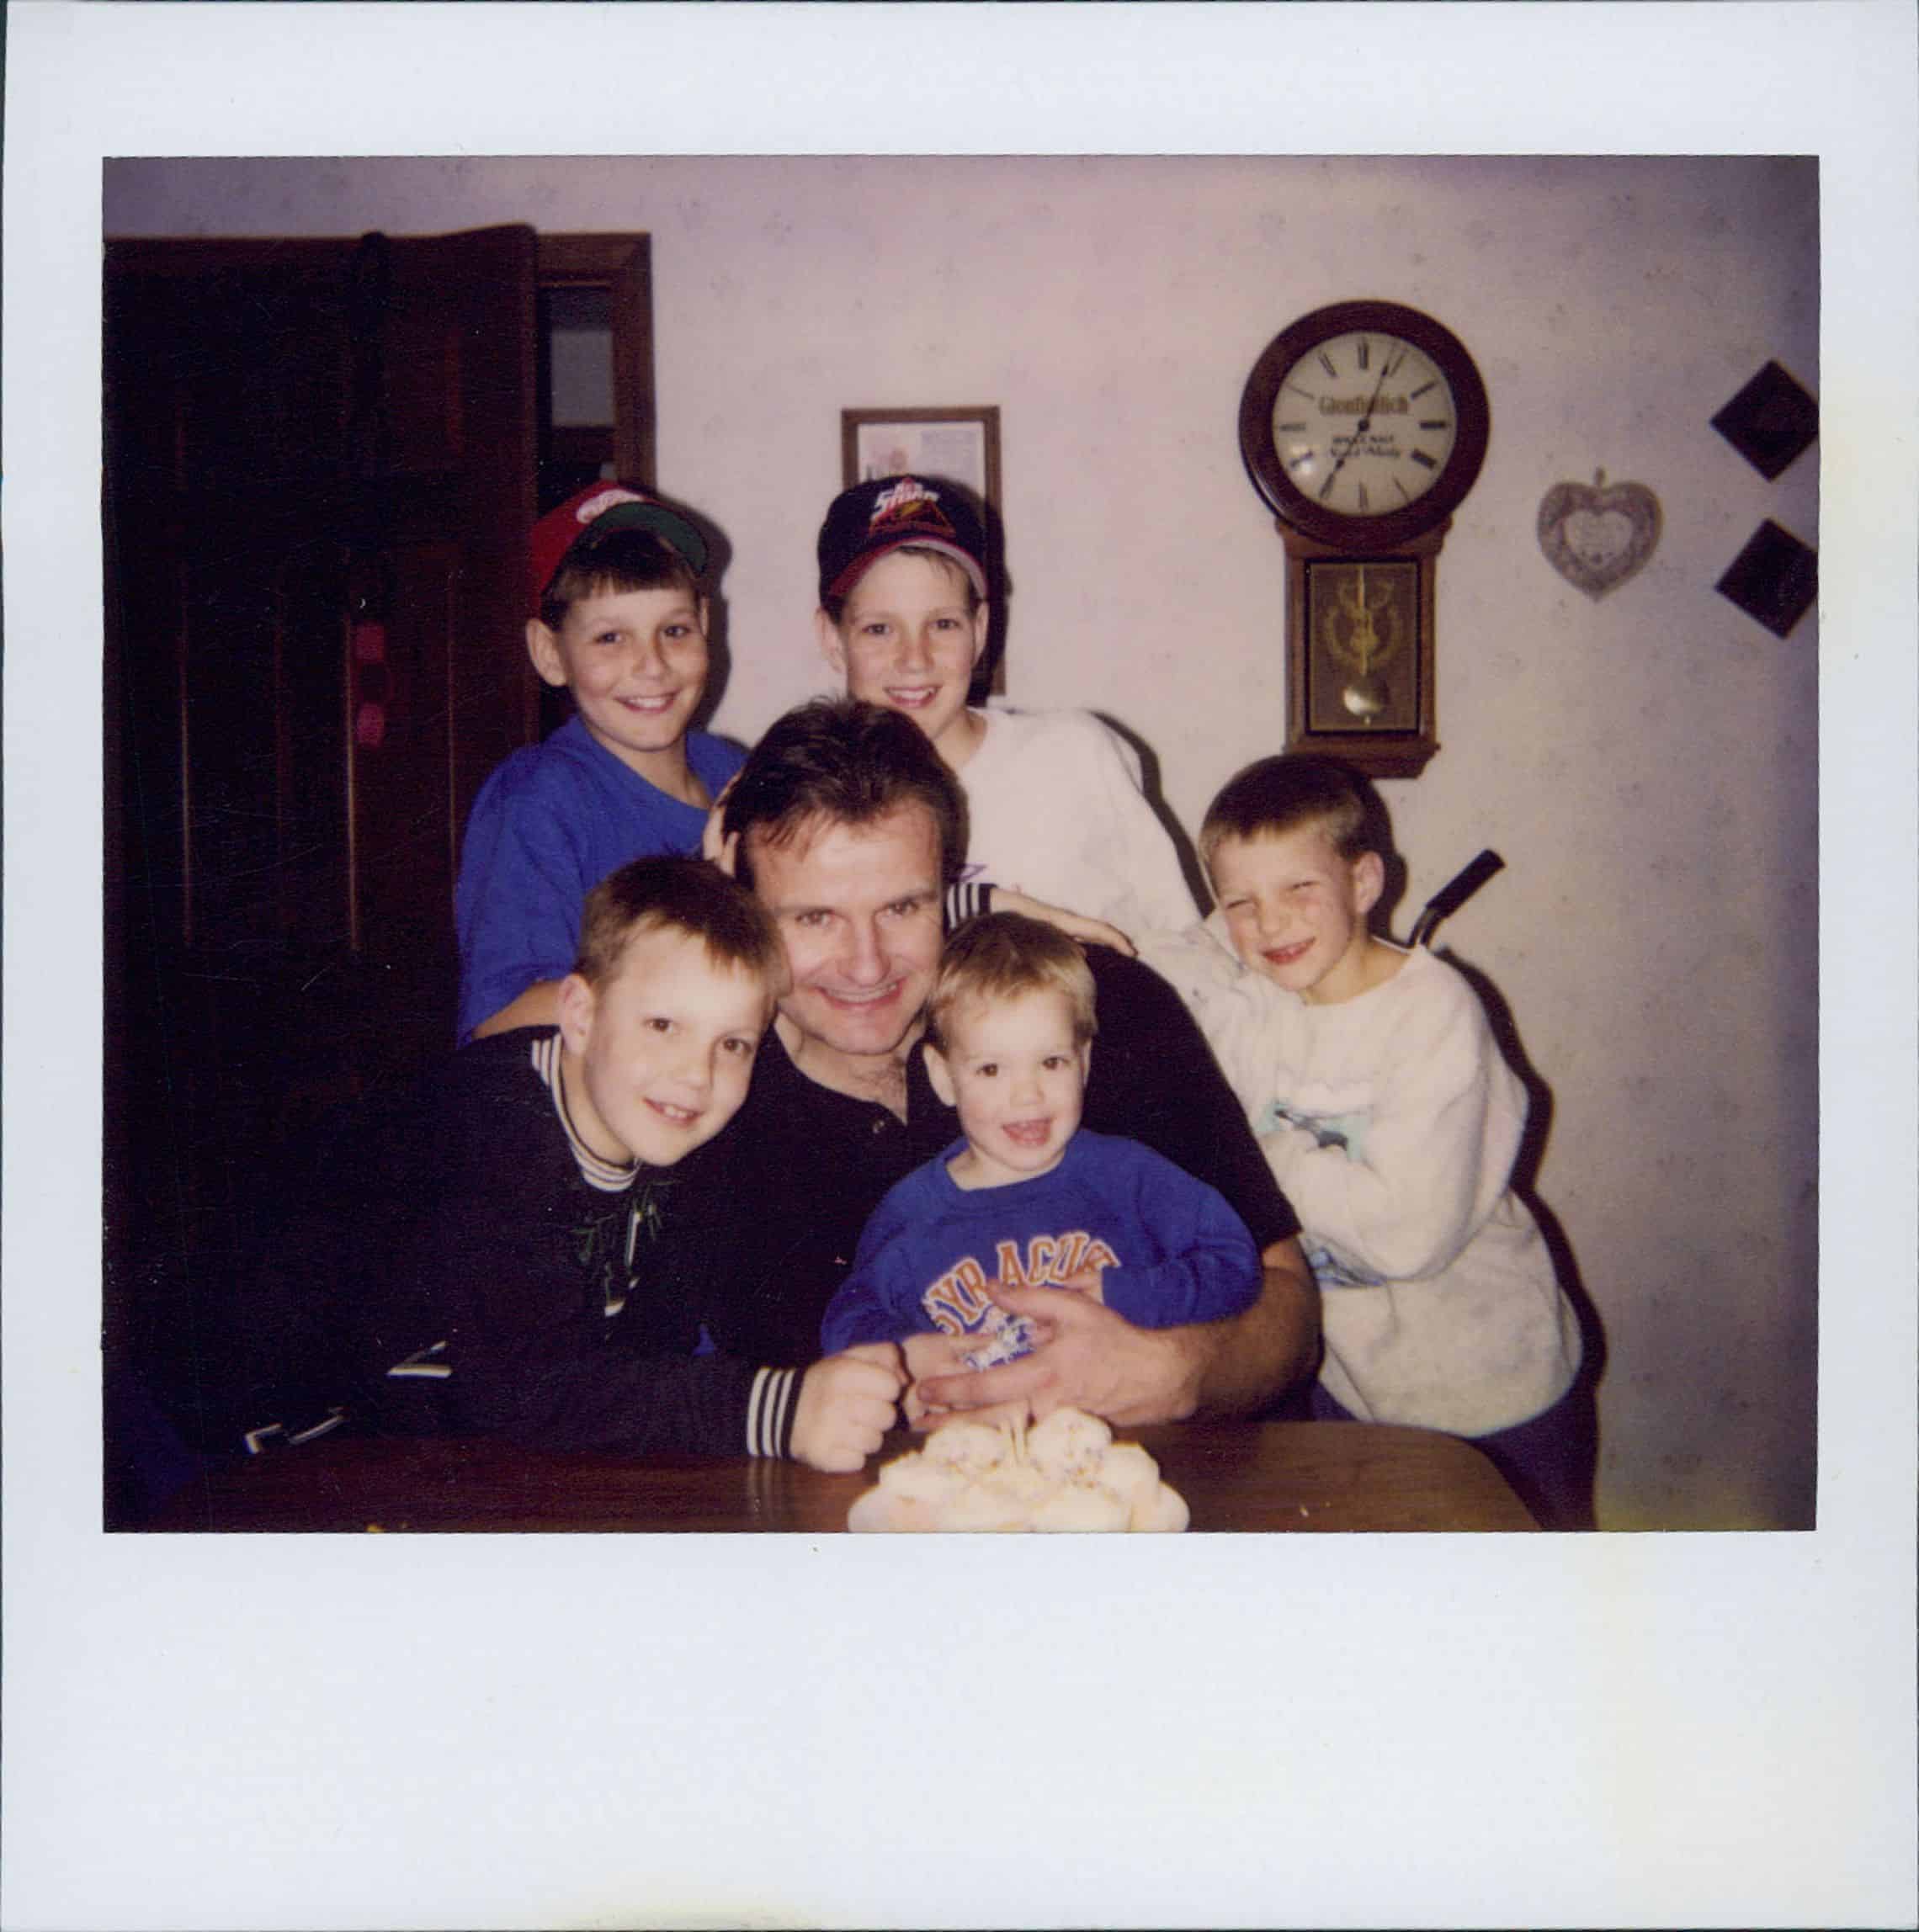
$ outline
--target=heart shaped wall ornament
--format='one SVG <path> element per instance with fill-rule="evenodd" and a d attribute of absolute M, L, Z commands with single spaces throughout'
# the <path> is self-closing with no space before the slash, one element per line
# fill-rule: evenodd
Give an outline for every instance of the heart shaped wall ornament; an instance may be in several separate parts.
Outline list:
<path fill-rule="evenodd" d="M 1658 499 L 1651 489 L 1635 481 L 1607 486 L 1603 470 L 1597 470 L 1592 486 L 1566 481 L 1554 486 L 1541 501 L 1536 524 L 1539 544 L 1550 563 L 1566 579 L 1596 602 L 1638 573 L 1650 559 L 1659 541 L 1663 520 Z"/>

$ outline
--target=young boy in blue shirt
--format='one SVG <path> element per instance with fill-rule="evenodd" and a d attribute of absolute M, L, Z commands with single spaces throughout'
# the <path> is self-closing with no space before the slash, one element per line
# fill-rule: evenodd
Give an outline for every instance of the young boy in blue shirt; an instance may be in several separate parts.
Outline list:
<path fill-rule="evenodd" d="M 532 607 L 525 640 L 534 670 L 548 685 L 571 692 L 575 714 L 540 744 L 515 751 L 484 783 L 466 825 L 455 899 L 460 965 L 458 1039 L 556 1020 L 556 991 L 575 958 L 585 893 L 617 867 L 639 856 L 698 852 L 710 804 L 743 761 L 738 749 L 688 726 L 704 693 L 708 669 L 707 544 L 691 520 L 673 507 L 625 484 L 598 483 L 577 492 L 537 522 L 529 538 Z"/>
<path fill-rule="evenodd" d="M 1095 1020 L 1095 983 L 1080 947 L 1053 926 L 1014 914 L 993 914 L 969 921 L 949 943 L 927 1009 L 926 1065 L 936 1094 L 957 1109 L 964 1138 L 893 1186 L 867 1222 L 848 1276 L 822 1317 L 821 1346 L 829 1355 L 860 1343 L 904 1340 L 908 1371 L 924 1368 L 909 1337 L 936 1333 L 979 1338 L 967 1363 L 980 1369 L 1025 1353 L 1036 1339 L 1028 1321 L 1005 1313 L 991 1298 L 991 1282 L 1086 1292 L 1138 1325 L 1160 1328 L 1226 1317 L 1251 1306 L 1261 1289 L 1261 1256 L 1243 1223 L 1217 1192 L 1140 1144 L 1080 1127 Z"/>

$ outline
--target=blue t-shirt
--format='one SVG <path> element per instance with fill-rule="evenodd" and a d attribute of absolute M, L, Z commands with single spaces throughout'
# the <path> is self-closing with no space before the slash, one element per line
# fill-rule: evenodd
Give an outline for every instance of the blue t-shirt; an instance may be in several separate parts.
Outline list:
<path fill-rule="evenodd" d="M 562 978 L 574 965 L 584 894 L 611 872 L 637 857 L 697 852 L 708 814 L 664 794 L 598 743 L 576 714 L 540 744 L 516 751 L 488 776 L 476 800 L 465 834 L 454 903 L 460 962 L 459 1039 L 536 982 Z M 689 733 L 685 743 L 689 767 L 715 797 L 745 761 L 740 749 L 704 733 Z"/>
<path fill-rule="evenodd" d="M 1045 1175 L 993 1188 L 964 1190 L 953 1181 L 946 1164 L 966 1145 L 963 1139 L 905 1176 L 883 1198 L 864 1229 L 850 1274 L 824 1313 L 821 1351 L 936 1330 L 982 1337 L 970 1360 L 978 1367 L 1023 1352 L 1030 1341 L 1025 1323 L 1002 1312 L 984 1292 L 989 1280 L 1023 1286 L 1056 1286 L 1088 1267 L 1099 1269 L 1104 1303 L 1139 1327 L 1163 1327 L 1234 1315 L 1257 1301 L 1263 1281 L 1260 1253 L 1246 1226 L 1219 1193 L 1139 1142 L 1079 1129 L 1058 1165 Z"/>

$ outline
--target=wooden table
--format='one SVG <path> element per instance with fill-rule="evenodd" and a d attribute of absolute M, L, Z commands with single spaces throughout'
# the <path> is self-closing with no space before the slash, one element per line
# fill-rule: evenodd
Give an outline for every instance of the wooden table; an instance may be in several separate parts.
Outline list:
<path fill-rule="evenodd" d="M 815 1535 L 843 1531 L 850 1504 L 873 1480 L 880 1457 L 858 1475 L 826 1475 L 787 1462 L 674 1458 L 640 1462 L 598 1455 L 548 1455 L 489 1441 L 332 1439 L 236 1464 L 189 1484 L 150 1527 L 161 1531 L 776 1531 Z M 1380 1425 L 1198 1421 L 1118 1433 L 1143 1443 L 1190 1505 L 1193 1531 L 1528 1531 L 1538 1526 L 1492 1465 L 1467 1443 L 1438 1433 Z M 902 1435 L 889 1440 L 883 1457 L 913 1446 Z"/>

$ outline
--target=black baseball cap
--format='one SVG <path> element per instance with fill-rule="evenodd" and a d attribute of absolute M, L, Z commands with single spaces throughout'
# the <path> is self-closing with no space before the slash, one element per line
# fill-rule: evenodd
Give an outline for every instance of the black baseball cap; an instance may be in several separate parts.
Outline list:
<path fill-rule="evenodd" d="M 864 480 L 843 491 L 831 505 L 817 539 L 821 602 L 847 595 L 866 569 L 881 556 L 906 544 L 929 548 L 948 555 L 962 566 L 981 598 L 987 597 L 985 535 L 979 518 L 960 486 L 944 480 L 896 475 Z"/>

